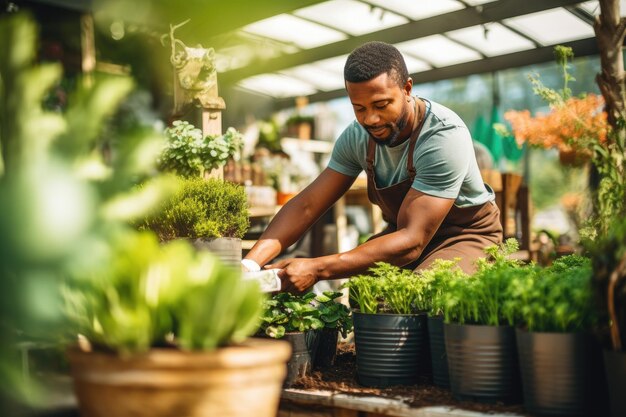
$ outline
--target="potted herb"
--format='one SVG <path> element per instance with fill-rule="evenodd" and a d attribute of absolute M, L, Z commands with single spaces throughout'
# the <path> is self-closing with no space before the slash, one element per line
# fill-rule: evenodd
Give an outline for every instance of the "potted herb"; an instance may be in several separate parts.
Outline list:
<path fill-rule="evenodd" d="M 261 316 L 261 330 L 266 336 L 277 339 L 284 339 L 292 344 L 292 356 L 287 365 L 287 377 L 284 384 L 285 388 L 291 386 L 297 379 L 307 375 L 312 368 L 315 360 L 319 339 L 316 331 L 324 328 L 324 323 L 320 318 L 320 311 L 314 306 L 313 301 L 316 297 L 314 293 L 310 293 L 300 296 L 285 292 L 276 294 L 270 299 L 265 301 L 263 314 Z"/>
<path fill-rule="evenodd" d="M 334 365 L 336 355 L 339 332 L 345 340 L 350 331 L 352 331 L 353 325 L 350 310 L 347 306 L 337 300 L 344 295 L 338 291 L 325 291 L 315 297 L 314 302 L 319 312 L 319 317 L 324 324 L 319 335 L 319 342 L 316 355 L 315 366 L 326 367 Z"/>
<path fill-rule="evenodd" d="M 353 315 L 357 368 L 357 378 L 359 383 L 366 386 L 385 386 L 416 383 L 419 375 L 428 375 L 430 371 L 430 361 L 428 349 L 426 324 L 427 292 L 427 283 L 411 270 L 407 270 L 382 262 L 378 262 L 364 274 L 353 277 L 344 285 L 349 288 L 350 299 L 357 305 Z"/>
<path fill-rule="evenodd" d="M 173 125 L 165 130 L 167 140 L 159 159 L 159 166 L 162 171 L 173 172 L 180 176 L 189 177 L 203 176 L 214 169 L 223 167 L 230 158 L 238 159 L 243 143 L 242 135 L 232 127 L 228 128 L 224 135 L 203 135 L 202 131 L 186 121 L 173 121 Z"/>
<path fill-rule="evenodd" d="M 518 275 L 512 280 L 510 288 L 511 297 L 507 305 L 508 314 L 517 327 L 516 334 L 524 396 L 524 406 L 530 413 L 571 416 L 599 412 L 599 404 L 593 404 L 592 392 L 600 383 L 594 376 L 593 368 L 601 369 L 601 364 L 590 365 L 600 358 L 599 351 L 594 352 L 592 341 L 588 333 L 596 322 L 591 288 L 592 272 L 590 259 L 575 255 L 570 255 L 556 260 L 551 266 L 543 269 L 536 268 L 528 274 Z"/>
<path fill-rule="evenodd" d="M 223 266 L 220 261 L 208 252 L 196 252 L 186 241 L 173 241 L 161 246 L 156 237 L 148 232 L 127 232 L 114 235 L 109 253 L 102 257 L 100 267 L 88 276 L 76 276 L 68 279 L 63 292 L 69 326 L 74 334 L 81 334 L 87 342 L 68 350 L 72 377 L 82 416 L 91 417 L 107 415 L 127 416 L 227 415 L 238 416 L 258 415 L 272 416 L 276 413 L 281 384 L 285 375 L 284 364 L 291 353 L 288 345 L 271 341 L 255 340 L 246 342 L 246 337 L 257 330 L 263 298 L 256 282 L 242 280 L 238 270 Z"/>
<path fill-rule="evenodd" d="M 444 327 L 444 319 L 443 314 L 445 306 L 445 297 L 447 290 L 450 281 L 459 280 L 468 278 L 467 274 L 462 271 L 458 265 L 458 260 L 449 260 L 437 259 L 430 268 L 419 272 L 421 279 L 427 283 L 428 294 L 425 298 L 427 302 L 426 308 L 428 317 L 427 325 L 434 385 L 444 388 L 450 388 L 447 354 L 445 346 Z"/>
<path fill-rule="evenodd" d="M 529 273 L 518 261 L 508 259 L 509 255 L 517 250 L 518 244 L 515 239 L 508 239 L 504 244 L 491 246 L 485 250 L 491 259 L 484 258 L 477 261 L 477 270 L 475 274 L 467 278 L 460 276 L 450 281 L 446 291 L 444 313 L 445 321 L 444 328 L 446 349 L 448 360 L 451 390 L 455 397 L 462 400 L 517 402 L 521 399 L 521 391 L 514 329 L 505 314 L 505 307 L 510 298 L 509 291 L 510 281 L 519 275 Z"/>
<path fill-rule="evenodd" d="M 314 123 L 314 117 L 300 114 L 295 114 L 290 116 L 285 123 L 287 130 L 286 135 L 289 137 L 293 137 L 301 139 L 311 139 L 313 131 Z"/>
<path fill-rule="evenodd" d="M 178 188 L 172 197 L 167 200 L 161 210 L 147 217 L 141 227 L 152 230 L 158 235 L 161 241 L 183 238 L 191 240 L 196 247 L 209 250 L 219 254 L 223 261 L 234 266 L 238 266 L 241 259 L 241 240 L 249 225 L 247 198 L 243 187 L 229 182 L 215 179 L 205 180 L 201 178 L 178 178 Z"/>

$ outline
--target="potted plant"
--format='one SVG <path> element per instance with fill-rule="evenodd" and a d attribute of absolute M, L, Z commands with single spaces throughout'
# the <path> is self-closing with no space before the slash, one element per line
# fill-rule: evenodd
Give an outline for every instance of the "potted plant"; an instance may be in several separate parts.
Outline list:
<path fill-rule="evenodd" d="M 300 296 L 285 292 L 276 294 L 270 299 L 265 301 L 260 328 L 264 335 L 276 339 L 283 339 L 291 343 L 293 353 L 287 364 L 287 377 L 284 383 L 284 387 L 290 387 L 297 379 L 308 375 L 314 364 L 319 340 L 317 330 L 324 328 L 324 323 L 320 318 L 320 311 L 313 304 L 316 294 L 310 293 Z"/>
<path fill-rule="evenodd" d="M 509 255 L 517 250 L 518 244 L 515 239 L 508 239 L 504 244 L 489 246 L 485 251 L 491 259 L 484 258 L 477 261 L 477 272 L 467 278 L 460 276 L 456 279 L 450 280 L 446 290 L 444 312 L 445 322 L 444 327 L 446 351 L 448 359 L 450 382 L 452 393 L 457 399 L 487 402 L 518 402 L 521 398 L 521 391 L 514 329 L 504 313 L 506 304 L 509 299 L 509 284 L 516 275 L 527 273 L 526 269 L 517 261 L 509 259 Z"/>
<path fill-rule="evenodd" d="M 290 354 L 289 344 L 258 340 L 246 341 L 246 337 L 257 330 L 263 297 L 255 281 L 244 281 L 237 270 L 223 266 L 219 260 L 208 252 L 197 252 L 185 241 L 173 241 L 162 246 L 151 232 L 134 232 L 115 233 L 109 253 L 100 258 L 100 267 L 88 276 L 70 276 L 63 291 L 69 327 L 74 335 L 80 333 L 83 343 L 69 348 L 68 355 L 76 394 L 82 416 L 180 416 L 221 415 L 244 416 L 255 415 L 274 416 L 277 410 L 280 388 L 285 375 L 284 365 Z"/>
<path fill-rule="evenodd" d="M 458 266 L 458 260 L 447 260 L 437 259 L 430 268 L 419 272 L 421 279 L 428 283 L 428 294 L 425 298 L 426 302 L 429 345 L 430 349 L 431 360 L 433 379 L 434 385 L 444 388 L 450 388 L 447 354 L 445 346 L 444 327 L 444 318 L 443 314 L 445 307 L 445 296 L 450 281 L 469 278 Z"/>
<path fill-rule="evenodd" d="M 243 145 L 243 137 L 237 130 L 231 127 L 222 135 L 203 135 L 202 131 L 186 121 L 176 120 L 165 131 L 167 140 L 158 161 L 160 170 L 167 172 L 172 172 L 185 177 L 201 177 L 215 169 L 223 167 L 230 158 L 238 159 Z"/>
<path fill-rule="evenodd" d="M 338 337 L 340 333 L 344 339 L 347 337 L 348 333 L 352 331 L 353 326 L 350 309 L 345 305 L 337 300 L 344 295 L 338 291 L 325 291 L 315 297 L 314 302 L 319 312 L 319 318 L 324 323 L 324 327 L 320 331 L 318 345 L 315 362 L 315 366 L 326 367 L 334 365 L 337 349 Z"/>
<path fill-rule="evenodd" d="M 416 383 L 419 375 L 428 375 L 430 371 L 430 359 L 428 349 L 426 315 L 426 305 L 427 283 L 411 270 L 407 270 L 382 262 L 378 262 L 364 274 L 353 277 L 344 285 L 349 288 L 350 299 L 357 305 L 353 315 L 357 368 L 357 380 L 362 385 L 383 387 L 392 385 Z"/>
<path fill-rule="evenodd" d="M 594 369 L 602 369 L 596 358 L 600 358 L 599 349 L 593 349 L 594 345 L 589 332 L 597 322 L 591 289 L 592 281 L 591 261 L 576 254 L 556 259 L 548 268 L 529 268 L 529 274 L 515 275 L 510 286 L 510 299 L 506 306 L 508 315 L 516 326 L 516 335 L 524 397 L 524 407 L 532 414 L 573 416 L 600 413 L 601 404 L 594 403 L 592 393 L 601 383 L 594 375 Z"/>
<path fill-rule="evenodd" d="M 286 135 L 289 137 L 293 137 L 301 139 L 311 139 L 313 131 L 314 123 L 314 117 L 300 114 L 294 114 L 287 119 L 285 123 L 287 130 Z"/>
<path fill-rule="evenodd" d="M 167 200 L 161 210 L 154 213 L 146 218 L 140 227 L 152 230 L 158 235 L 161 241 L 183 238 L 191 240 L 197 248 L 206 249 L 217 253 L 224 262 L 237 267 L 241 260 L 241 240 L 249 225 L 249 218 L 246 193 L 244 187 L 228 182 L 215 179 L 204 180 L 198 177 L 178 178 L 179 187 L 172 197 Z"/>

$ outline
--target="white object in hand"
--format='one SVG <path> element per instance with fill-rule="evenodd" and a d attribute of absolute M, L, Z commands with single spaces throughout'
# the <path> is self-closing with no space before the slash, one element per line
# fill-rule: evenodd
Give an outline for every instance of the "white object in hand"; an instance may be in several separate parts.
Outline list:
<path fill-rule="evenodd" d="M 241 263 L 246 270 L 250 272 L 257 272 L 261 270 L 261 268 L 259 264 L 253 260 L 251 259 L 243 259 L 242 258 Z"/>
<path fill-rule="evenodd" d="M 258 281 L 262 292 L 271 292 L 280 291 L 281 287 L 281 280 L 278 276 L 278 272 L 281 269 L 268 269 L 260 271 L 247 271 L 242 274 L 243 279 L 253 279 Z"/>

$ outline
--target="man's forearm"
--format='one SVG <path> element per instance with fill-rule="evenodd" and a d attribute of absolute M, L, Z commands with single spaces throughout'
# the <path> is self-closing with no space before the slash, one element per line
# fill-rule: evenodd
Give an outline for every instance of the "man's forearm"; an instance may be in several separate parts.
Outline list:
<path fill-rule="evenodd" d="M 387 262 L 398 266 L 402 266 L 414 261 L 419 257 L 425 246 L 423 239 L 416 239 L 403 229 L 369 241 L 349 251 L 317 258 L 319 262 L 319 275 L 322 280 L 343 278 L 364 272 L 376 262 Z"/>
<path fill-rule="evenodd" d="M 321 213 L 316 213 L 315 211 L 304 196 L 298 195 L 288 202 L 276 215 L 258 241 L 246 256 L 246 258 L 252 259 L 262 266 L 277 256 L 286 248 L 290 246 L 298 240 L 317 219 Z"/>

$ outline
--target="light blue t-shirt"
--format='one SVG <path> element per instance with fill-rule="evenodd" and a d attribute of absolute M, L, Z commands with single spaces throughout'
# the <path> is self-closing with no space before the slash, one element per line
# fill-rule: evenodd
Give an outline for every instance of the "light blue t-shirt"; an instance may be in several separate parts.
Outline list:
<path fill-rule="evenodd" d="M 425 100 L 427 107 L 427 115 L 415 146 L 413 159 L 416 172 L 412 188 L 432 196 L 455 199 L 455 205 L 459 207 L 477 206 L 496 199 L 494 193 L 483 182 L 477 163 L 470 134 L 464 122 L 451 110 L 435 102 Z M 328 167 L 340 173 L 354 177 L 367 167 L 366 159 L 369 134 L 356 120 L 345 129 L 336 141 Z M 408 140 L 402 144 L 392 148 L 384 146 L 376 145 L 374 169 L 378 188 L 387 187 L 408 178 L 409 174 L 406 168 L 409 144 Z"/>

